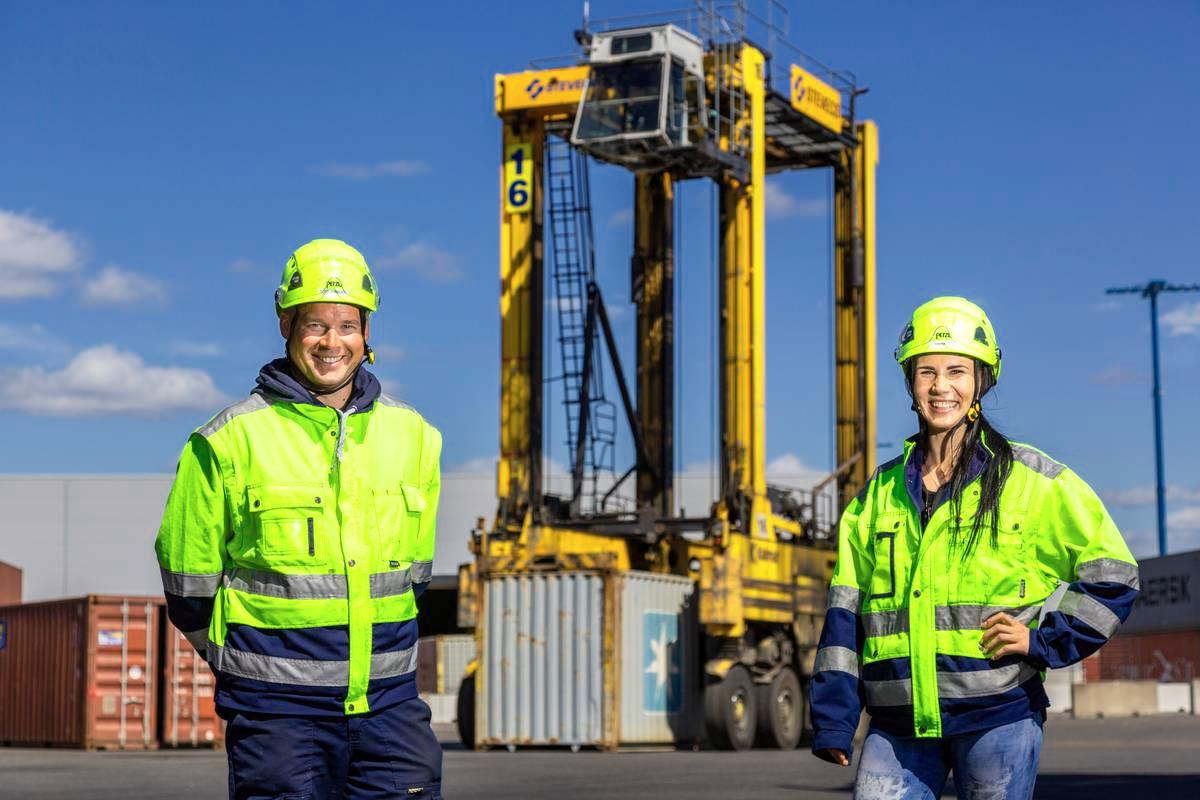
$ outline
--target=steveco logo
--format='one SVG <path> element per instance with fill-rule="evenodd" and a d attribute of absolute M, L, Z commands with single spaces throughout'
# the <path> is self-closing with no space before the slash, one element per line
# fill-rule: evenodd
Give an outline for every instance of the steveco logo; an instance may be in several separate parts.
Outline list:
<path fill-rule="evenodd" d="M 815 91 L 810 94 L 804 82 L 804 73 L 798 73 L 794 81 L 793 92 L 796 104 L 807 101 L 825 113 L 836 116 L 840 116 L 840 106 L 838 99 L 829 96 L 819 91 Z"/>
<path fill-rule="evenodd" d="M 579 91 L 583 89 L 586 79 L 582 78 L 571 81 L 561 81 L 555 76 L 544 82 L 541 78 L 536 77 L 525 87 L 525 91 L 531 100 L 537 100 L 544 92 L 553 93 Z"/>

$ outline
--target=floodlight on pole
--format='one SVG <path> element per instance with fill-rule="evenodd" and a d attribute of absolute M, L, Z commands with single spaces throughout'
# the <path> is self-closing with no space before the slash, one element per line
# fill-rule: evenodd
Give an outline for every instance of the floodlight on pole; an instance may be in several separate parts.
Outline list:
<path fill-rule="evenodd" d="M 1161 403 L 1161 391 L 1159 357 L 1157 299 L 1159 294 L 1165 292 L 1193 292 L 1200 291 L 1200 285 L 1173 285 L 1161 280 L 1155 280 L 1141 286 L 1107 289 L 1105 294 L 1139 294 L 1150 300 L 1153 376 L 1153 396 L 1156 468 L 1156 492 L 1159 556 L 1167 555 L 1167 538 Z"/>

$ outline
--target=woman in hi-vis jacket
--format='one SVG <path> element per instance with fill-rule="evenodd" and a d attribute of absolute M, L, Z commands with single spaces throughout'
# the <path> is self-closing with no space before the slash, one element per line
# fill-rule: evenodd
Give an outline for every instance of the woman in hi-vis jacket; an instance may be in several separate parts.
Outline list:
<path fill-rule="evenodd" d="M 871 725 L 862 750 L 854 797 L 862 800 L 939 797 L 952 770 L 959 798 L 1031 798 L 1036 775 L 1048 700 L 1041 673 L 1077 662 L 1102 646 L 1129 614 L 1138 590 L 1137 566 L 1117 528 L 1092 489 L 1072 471 L 1035 448 L 1008 441 L 986 420 L 979 403 L 1001 375 L 1001 351 L 992 325 L 979 307 L 960 297 L 938 297 L 914 310 L 895 351 L 919 420 L 919 433 L 905 442 L 903 454 L 881 465 L 841 516 L 838 555 L 811 685 L 814 755 L 849 767 L 854 733 L 865 705 Z M 1062 581 L 1070 584 L 1056 607 L 1044 605 Z"/>

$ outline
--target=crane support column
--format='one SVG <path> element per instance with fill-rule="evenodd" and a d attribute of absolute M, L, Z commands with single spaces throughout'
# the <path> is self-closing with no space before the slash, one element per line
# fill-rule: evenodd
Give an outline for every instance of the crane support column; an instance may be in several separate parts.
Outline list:
<path fill-rule="evenodd" d="M 637 309 L 637 372 L 638 412 L 647 453 L 653 469 L 638 469 L 637 474 L 637 503 L 639 509 L 653 510 L 656 517 L 673 515 L 674 385 L 674 232 L 673 227 L 674 185 L 668 172 L 636 174 L 634 206 L 634 253 L 632 261 L 631 294 Z"/>
<path fill-rule="evenodd" d="M 542 184 L 544 135 L 542 118 L 534 114 L 515 114 L 505 117 L 501 175 L 500 285 L 501 338 L 500 447 L 497 481 L 501 525 L 521 525 L 528 510 L 540 508 L 542 447 L 543 321 L 543 239 Z"/>
<path fill-rule="evenodd" d="M 835 171 L 835 263 L 834 267 L 836 436 L 839 506 L 844 507 L 858 490 L 865 485 L 875 467 L 876 425 L 875 393 L 876 389 L 875 306 L 875 170 L 878 159 L 878 133 L 874 123 L 866 122 L 856 126 L 857 146 L 842 153 Z"/>

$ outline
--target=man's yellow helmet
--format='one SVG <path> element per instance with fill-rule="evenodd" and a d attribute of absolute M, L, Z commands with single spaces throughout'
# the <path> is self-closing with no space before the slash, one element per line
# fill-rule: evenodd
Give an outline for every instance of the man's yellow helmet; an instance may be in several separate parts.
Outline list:
<path fill-rule="evenodd" d="M 358 250 L 342 241 L 334 239 L 318 239 L 305 244 L 294 252 L 285 266 L 275 297 L 277 312 L 307 303 L 326 302 L 352 304 L 372 313 L 378 309 L 379 301 L 378 287 L 363 256 Z"/>
<path fill-rule="evenodd" d="M 1001 365 L 1001 351 L 992 325 L 981 307 L 964 298 L 946 296 L 935 298 L 918 307 L 902 331 L 893 356 L 902 367 L 910 359 L 920 355 L 938 353 L 953 353 L 977 359 L 990 367 L 994 379 L 998 381 Z"/>

